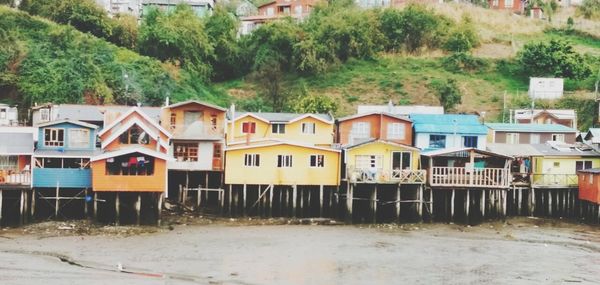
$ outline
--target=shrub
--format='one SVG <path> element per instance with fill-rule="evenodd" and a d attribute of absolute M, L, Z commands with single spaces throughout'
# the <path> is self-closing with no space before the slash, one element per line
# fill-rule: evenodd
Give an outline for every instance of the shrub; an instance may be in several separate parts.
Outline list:
<path fill-rule="evenodd" d="M 429 86 L 436 94 L 440 103 L 446 111 L 454 110 L 455 106 L 462 103 L 462 96 L 455 80 L 453 79 L 448 79 L 444 81 L 440 80 L 432 80 L 429 85 Z"/>
<path fill-rule="evenodd" d="M 551 76 L 575 79 L 583 79 L 587 77 L 591 74 L 591 69 L 585 60 L 583 56 L 576 52 L 570 44 L 566 42 L 557 40 L 552 40 L 546 44 L 545 42 L 527 44 L 517 55 L 517 60 L 526 74 L 531 77 L 540 76 Z"/>

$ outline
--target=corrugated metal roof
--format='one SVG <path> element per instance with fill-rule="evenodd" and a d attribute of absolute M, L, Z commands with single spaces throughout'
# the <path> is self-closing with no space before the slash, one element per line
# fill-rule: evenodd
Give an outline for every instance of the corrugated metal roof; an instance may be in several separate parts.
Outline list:
<path fill-rule="evenodd" d="M 600 174 L 600 168 L 592 168 L 590 169 L 586 169 L 580 170 L 577 172 L 581 173 L 585 173 Z"/>
<path fill-rule="evenodd" d="M 303 116 L 305 116 L 308 114 L 289 113 L 285 113 L 263 112 L 237 112 L 235 115 L 235 120 L 248 114 L 262 118 L 270 122 L 279 122 L 283 123 L 291 121 Z M 325 121 L 331 121 L 334 119 L 328 114 L 309 114 L 319 118 Z"/>
<path fill-rule="evenodd" d="M 579 156 L 600 157 L 600 153 L 597 152 L 588 146 L 582 145 L 577 145 L 561 143 L 549 142 L 545 144 L 532 144 L 531 146 L 535 148 L 537 152 L 544 156 Z"/>
<path fill-rule="evenodd" d="M 97 155 L 101 154 L 102 152 L 99 148 L 94 150 L 66 150 L 62 151 L 58 150 L 37 150 L 33 153 L 35 157 L 73 157 L 90 158 Z"/>
<path fill-rule="evenodd" d="M 359 105 L 357 108 L 357 113 L 359 114 L 375 112 L 386 112 L 397 115 L 406 116 L 410 114 L 444 114 L 444 108 L 441 106 L 435 106 L 413 105 L 408 105 L 396 106 L 388 104 L 389 105 Z"/>
<path fill-rule="evenodd" d="M 411 114 L 409 118 L 413 121 L 413 125 L 416 133 L 438 133 L 453 134 L 451 133 L 463 134 L 486 135 L 488 130 L 487 127 L 480 123 L 478 117 L 474 115 L 446 114 L 441 115 L 429 114 Z"/>
<path fill-rule="evenodd" d="M 540 113 L 545 112 L 554 116 L 559 119 L 576 119 L 576 114 L 575 110 L 571 109 L 533 109 L 533 115 L 534 117 L 538 116 Z M 532 115 L 532 109 L 518 109 L 514 111 L 515 115 L 515 119 L 531 119 Z"/>
<path fill-rule="evenodd" d="M 575 133 L 578 131 L 574 129 L 567 127 L 563 125 L 555 124 L 533 124 L 499 123 L 486 123 L 486 126 L 494 130 L 499 131 L 522 132 L 554 132 Z"/>
<path fill-rule="evenodd" d="M 32 133 L 0 133 L 0 150 L 0 154 L 7 155 L 17 155 L 32 154 L 34 150 L 34 141 Z"/>
<path fill-rule="evenodd" d="M 386 112 L 368 112 L 366 113 L 359 113 L 354 115 L 343 117 L 338 119 L 339 122 L 343 121 L 373 115 L 382 115 L 391 117 L 410 122 L 411 121 L 407 116 L 403 116 Z"/>
<path fill-rule="evenodd" d="M 541 156 L 543 154 L 540 152 L 530 144 L 513 144 L 491 143 L 487 143 L 487 150 L 492 152 L 497 153 L 508 156 L 515 157 Z"/>
<path fill-rule="evenodd" d="M 104 118 L 103 114 L 105 111 L 120 112 L 126 112 L 134 106 L 108 105 L 89 105 L 67 104 L 54 105 L 57 115 L 56 120 L 68 119 L 70 120 L 103 122 Z M 144 113 L 157 122 L 160 120 L 161 108 L 159 107 L 139 107 Z"/>

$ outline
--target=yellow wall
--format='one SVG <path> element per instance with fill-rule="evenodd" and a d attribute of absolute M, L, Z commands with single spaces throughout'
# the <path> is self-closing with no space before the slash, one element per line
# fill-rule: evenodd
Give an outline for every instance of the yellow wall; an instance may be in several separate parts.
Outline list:
<path fill-rule="evenodd" d="M 247 135 L 242 133 L 242 122 L 256 122 L 256 133 L 250 135 L 250 140 L 270 138 L 301 142 L 303 143 L 319 145 L 329 145 L 333 143 L 334 125 L 309 117 L 303 119 L 286 125 L 285 130 L 285 134 L 273 134 L 271 125 L 265 122 L 249 116 L 246 116 L 235 121 L 234 125 L 233 138 L 229 137 L 229 142 L 236 141 L 238 142 L 246 140 Z M 315 134 L 303 134 L 301 127 L 303 122 L 308 122 L 315 123 Z M 229 133 L 231 133 L 231 124 L 228 125 Z"/>
<path fill-rule="evenodd" d="M 537 157 L 535 159 L 534 174 L 576 174 L 576 161 L 592 161 L 592 167 L 596 168 L 600 167 L 600 158 L 582 157 L 575 158 L 571 157 Z M 554 166 L 555 161 L 559 163 L 559 166 Z"/>
<path fill-rule="evenodd" d="M 275 146 L 257 147 L 253 148 L 236 150 L 226 150 L 225 184 L 263 184 L 286 185 L 339 185 L 340 165 L 340 153 L 329 151 L 290 145 L 277 145 Z M 277 154 L 289 155 L 292 155 L 292 167 L 288 168 L 277 168 Z M 256 167 L 250 167 L 244 165 L 245 154 L 260 154 L 260 166 Z M 310 168 L 310 155 L 319 154 L 324 155 L 324 167 L 320 168 Z"/>
<path fill-rule="evenodd" d="M 415 170 L 419 169 L 420 153 L 419 151 L 406 148 L 400 146 L 396 146 L 379 142 L 367 144 L 348 150 L 346 154 L 346 166 L 349 168 L 353 168 L 355 164 L 355 156 L 360 155 L 383 155 L 383 164 L 384 170 L 392 170 L 392 151 L 411 151 L 411 169 Z"/>

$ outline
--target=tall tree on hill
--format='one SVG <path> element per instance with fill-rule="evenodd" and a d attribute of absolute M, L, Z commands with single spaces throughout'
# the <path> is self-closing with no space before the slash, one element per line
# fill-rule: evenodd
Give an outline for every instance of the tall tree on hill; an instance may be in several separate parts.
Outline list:
<path fill-rule="evenodd" d="M 572 79 L 584 79 L 591 75 L 591 69 L 583 56 L 576 52 L 570 44 L 566 42 L 558 40 L 552 40 L 546 44 L 545 42 L 527 44 L 517 55 L 517 59 L 526 75 L 531 77 L 540 76 L 547 76 L 562 77 Z"/>
<path fill-rule="evenodd" d="M 213 79 L 218 80 L 223 80 L 230 79 L 240 74 L 244 71 L 239 64 L 240 59 L 240 48 L 237 41 L 237 35 L 238 21 L 222 7 L 218 6 L 207 20 L 205 25 L 207 34 L 210 41 L 214 48 L 215 55 L 211 63 L 214 71 L 213 75 Z"/>

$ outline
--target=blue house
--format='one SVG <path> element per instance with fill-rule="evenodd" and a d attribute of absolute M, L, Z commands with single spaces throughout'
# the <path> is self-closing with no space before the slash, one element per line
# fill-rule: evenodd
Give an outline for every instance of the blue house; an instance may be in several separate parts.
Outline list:
<path fill-rule="evenodd" d="M 86 189 L 92 187 L 90 164 L 90 158 L 99 152 L 96 147 L 97 126 L 83 122 L 67 120 L 59 120 L 38 125 L 38 140 L 33 157 L 33 172 L 32 187 L 37 188 L 51 188 L 56 189 L 73 188 Z"/>
<path fill-rule="evenodd" d="M 411 114 L 410 118 L 413 122 L 414 133 L 413 137 L 415 146 L 425 151 L 444 149 L 473 148 L 481 150 L 486 150 L 486 145 L 487 127 L 481 123 L 476 115 L 444 114 Z"/>

